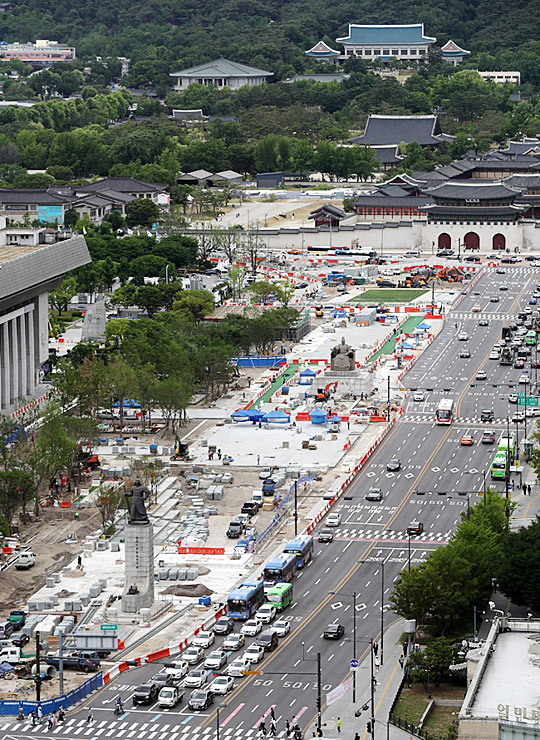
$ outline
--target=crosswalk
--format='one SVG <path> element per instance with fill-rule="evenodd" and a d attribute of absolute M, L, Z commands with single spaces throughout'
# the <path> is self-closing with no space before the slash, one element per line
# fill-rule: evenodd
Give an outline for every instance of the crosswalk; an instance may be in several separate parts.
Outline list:
<path fill-rule="evenodd" d="M 383 540 L 408 544 L 409 536 L 406 531 L 386 530 L 380 530 L 380 528 L 369 529 L 352 527 L 342 527 L 337 528 L 333 539 L 342 540 L 352 539 L 369 540 Z M 444 533 L 429 533 L 425 532 L 420 535 L 415 535 L 415 542 L 435 542 L 442 543 L 447 542 L 452 533 L 452 529 Z"/>
<path fill-rule="evenodd" d="M 478 312 L 452 312 L 447 313 L 448 318 L 453 320 L 460 319 L 462 320 L 467 319 L 474 319 L 479 320 L 483 318 L 491 321 L 496 320 L 510 321 L 515 320 L 516 316 L 513 314 L 504 314 L 486 311 Z"/>
<path fill-rule="evenodd" d="M 452 423 L 467 425 L 478 424 L 484 426 L 498 426 L 507 424 L 507 419 L 505 418 L 495 419 L 490 422 L 482 422 L 476 417 L 455 417 Z M 427 423 L 436 424 L 434 412 L 431 413 L 407 413 L 401 417 L 400 421 L 407 422 L 421 423 L 423 424 Z M 514 427 L 516 422 L 512 421 L 511 423 Z M 519 422 L 517 423 L 521 424 L 524 422 Z"/>
<path fill-rule="evenodd" d="M 179 722 L 161 724 L 152 720 L 145 722 L 132 722 L 127 720 L 127 713 L 123 717 L 101 721 L 87 722 L 86 718 L 78 719 L 74 718 L 68 719 L 51 730 L 47 730 L 46 722 L 33 728 L 28 721 L 22 722 L 17 721 L 0 724 L 0 736 L 14 738 L 43 735 L 48 737 L 55 736 L 70 738 L 87 738 L 101 740 L 108 738 L 128 740 L 160 740 L 165 737 L 169 740 L 214 740 L 216 733 L 215 721 L 205 727 L 188 724 L 180 715 Z M 259 735 L 257 727 L 221 727 L 220 728 L 220 738 L 257 738 Z M 276 738 L 286 738 L 283 720 L 280 724 L 284 728 L 277 731 Z M 266 722 L 268 731 L 269 722 Z"/>

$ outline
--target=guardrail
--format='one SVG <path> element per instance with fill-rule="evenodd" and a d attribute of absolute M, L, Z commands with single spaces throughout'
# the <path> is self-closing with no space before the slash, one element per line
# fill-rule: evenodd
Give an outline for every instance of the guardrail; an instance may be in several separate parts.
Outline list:
<path fill-rule="evenodd" d="M 40 704 L 44 716 L 56 711 L 61 707 L 65 709 L 73 705 L 103 685 L 104 681 L 103 673 L 99 672 L 87 680 L 78 687 L 67 693 L 49 700 L 41 702 L 33 701 L 22 701 L 12 700 L 0 701 L 0 716 L 9 716 L 18 715 L 21 706 L 25 716 L 36 710 Z"/>

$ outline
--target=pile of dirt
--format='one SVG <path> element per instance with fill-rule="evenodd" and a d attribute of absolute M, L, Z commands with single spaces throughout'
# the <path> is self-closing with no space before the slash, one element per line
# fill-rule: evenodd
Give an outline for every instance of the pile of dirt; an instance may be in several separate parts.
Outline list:
<path fill-rule="evenodd" d="M 204 596 L 211 596 L 214 592 L 202 584 L 186 584 L 184 585 L 172 585 L 163 591 L 163 593 L 181 597 L 193 597 L 198 598 Z"/>

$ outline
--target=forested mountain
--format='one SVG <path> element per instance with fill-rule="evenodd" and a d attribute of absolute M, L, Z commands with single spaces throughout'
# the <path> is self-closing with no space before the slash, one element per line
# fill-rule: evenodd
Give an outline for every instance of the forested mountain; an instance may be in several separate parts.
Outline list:
<path fill-rule="evenodd" d="M 330 4 L 325 0 L 80 0 L 16 0 L 16 9 L 0 16 L 0 38 L 6 41 L 24 41 L 47 38 L 77 45 L 78 57 L 121 55 L 131 57 L 132 61 L 154 60 L 150 76 L 165 75 L 172 69 L 222 56 L 272 70 L 280 78 L 305 68 L 309 61 L 302 53 L 322 37 L 332 43 L 347 30 L 347 23 L 401 23 L 424 22 L 427 35 L 436 36 L 441 45 L 450 37 L 476 53 L 483 52 L 500 57 L 504 53 L 507 62 L 527 76 L 526 66 L 537 67 L 532 57 L 540 57 L 540 21 L 537 0 L 409 0 L 396 0 L 384 3 L 377 0 L 339 0 Z"/>

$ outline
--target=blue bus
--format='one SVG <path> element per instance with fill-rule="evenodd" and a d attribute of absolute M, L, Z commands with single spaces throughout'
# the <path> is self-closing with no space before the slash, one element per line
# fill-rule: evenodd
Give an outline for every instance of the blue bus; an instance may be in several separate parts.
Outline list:
<path fill-rule="evenodd" d="M 286 544 L 283 551 L 285 553 L 294 553 L 296 556 L 296 566 L 298 569 L 303 568 L 305 564 L 309 561 L 313 554 L 314 544 L 314 540 L 312 536 L 307 534 L 298 536 Z"/>
<path fill-rule="evenodd" d="M 290 582 L 295 574 L 297 569 L 296 562 L 296 555 L 284 553 L 268 561 L 265 565 L 263 572 L 263 576 L 265 588 L 268 589 L 280 582 Z"/>
<path fill-rule="evenodd" d="M 264 586 L 263 581 L 251 580 L 243 583 L 229 594 L 227 601 L 227 614 L 234 619 L 241 620 L 246 620 L 252 616 L 265 601 Z"/>

